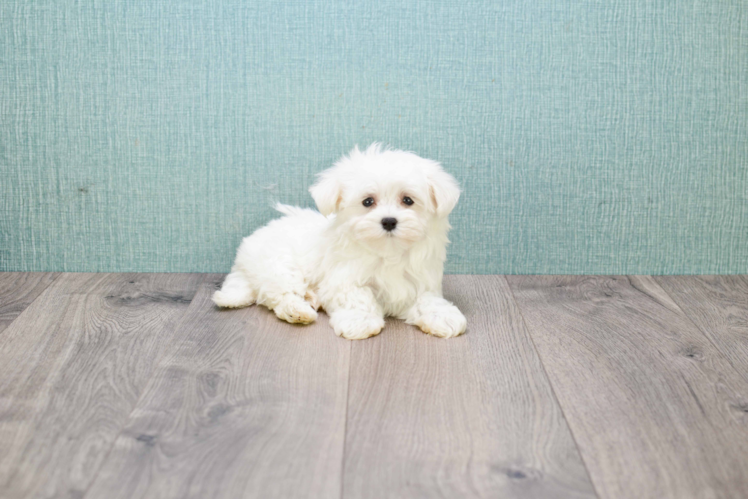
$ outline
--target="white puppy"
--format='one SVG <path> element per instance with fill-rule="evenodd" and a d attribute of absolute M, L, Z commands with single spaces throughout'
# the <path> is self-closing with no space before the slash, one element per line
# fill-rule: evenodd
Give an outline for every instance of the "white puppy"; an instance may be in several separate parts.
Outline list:
<path fill-rule="evenodd" d="M 449 226 L 448 216 L 458 201 L 460 191 L 456 180 L 437 163 L 408 152 L 384 149 L 375 143 L 363 152 L 356 147 L 329 169 L 321 173 L 310 191 L 320 212 L 278 204 L 276 208 L 285 216 L 270 223 L 242 241 L 232 271 L 212 299 L 218 306 L 233 308 L 261 304 L 274 311 L 279 318 L 291 323 L 312 323 L 317 317 L 320 306 L 330 315 L 330 323 L 336 334 L 348 339 L 362 339 L 378 334 L 384 326 L 384 316 L 400 318 L 430 334 L 447 339 L 465 332 L 466 320 L 458 308 L 442 297 L 442 280 Z"/>

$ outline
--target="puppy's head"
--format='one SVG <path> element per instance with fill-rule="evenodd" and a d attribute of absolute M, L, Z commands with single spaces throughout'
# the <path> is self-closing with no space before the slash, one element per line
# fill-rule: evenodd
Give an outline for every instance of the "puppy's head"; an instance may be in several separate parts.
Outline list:
<path fill-rule="evenodd" d="M 459 199 L 460 191 L 456 180 L 442 169 L 438 163 L 404 151 L 383 149 L 376 142 L 364 151 L 355 148 L 332 167 L 319 175 L 318 180 L 309 190 L 323 215 L 335 214 L 338 225 L 371 248 L 403 250 L 426 237 L 431 223 L 436 220 L 445 221 Z"/>

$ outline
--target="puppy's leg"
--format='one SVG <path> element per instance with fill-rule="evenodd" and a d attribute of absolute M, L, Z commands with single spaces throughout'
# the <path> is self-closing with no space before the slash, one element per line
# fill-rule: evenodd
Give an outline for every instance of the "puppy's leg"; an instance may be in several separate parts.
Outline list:
<path fill-rule="evenodd" d="M 277 317 L 289 323 L 295 323 L 308 324 L 314 322 L 317 318 L 317 313 L 310 303 L 306 301 L 303 297 L 294 293 L 285 293 L 276 298 L 278 299 L 273 301 L 272 308 L 268 303 L 267 305 L 273 310 Z"/>
<path fill-rule="evenodd" d="M 301 272 L 289 265 L 288 260 L 279 260 L 266 264 L 258 279 L 262 284 L 257 302 L 272 310 L 278 318 L 289 323 L 295 323 L 308 324 L 313 322 L 317 319 L 316 304 L 312 304 L 304 298 L 309 294 L 309 289 Z"/>
<path fill-rule="evenodd" d="M 363 339 L 379 334 L 385 324 L 383 311 L 371 290 L 366 287 L 354 287 L 336 291 L 323 305 L 330 317 L 330 323 L 337 335 L 347 339 Z"/>
<path fill-rule="evenodd" d="M 232 271 L 226 278 L 222 286 L 221 290 L 215 292 L 212 297 L 213 302 L 220 307 L 229 308 L 237 308 L 246 307 L 253 304 L 256 299 L 256 292 L 252 290 L 246 277 L 239 271 Z"/>
<path fill-rule="evenodd" d="M 437 295 L 428 293 L 421 295 L 413 306 L 408 310 L 403 319 L 409 324 L 417 326 L 426 333 L 439 337 L 448 338 L 457 336 L 465 332 L 466 328 L 466 320 L 464 316 L 457 307 L 445 299 Z"/>

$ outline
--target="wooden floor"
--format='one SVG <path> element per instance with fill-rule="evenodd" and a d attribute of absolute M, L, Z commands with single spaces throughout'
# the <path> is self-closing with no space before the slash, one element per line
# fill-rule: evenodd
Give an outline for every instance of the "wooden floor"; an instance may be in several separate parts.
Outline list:
<path fill-rule="evenodd" d="M 282 323 L 263 307 L 224 311 L 214 308 L 209 297 L 222 280 L 222 275 L 0 273 L 0 497 L 748 497 L 748 277 L 552 276 L 446 276 L 445 294 L 468 316 L 468 334 L 450 341 L 434 338 L 393 320 L 377 338 L 351 342 L 335 337 L 323 313 L 315 325 L 300 327 Z"/>

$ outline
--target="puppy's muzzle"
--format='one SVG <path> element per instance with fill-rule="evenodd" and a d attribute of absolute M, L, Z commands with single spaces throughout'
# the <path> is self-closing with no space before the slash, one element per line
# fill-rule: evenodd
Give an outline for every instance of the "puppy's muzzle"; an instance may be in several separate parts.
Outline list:
<path fill-rule="evenodd" d="M 383 218 L 381 222 L 382 226 L 386 231 L 390 232 L 394 230 L 396 228 L 397 224 L 397 219 L 393 218 Z"/>

